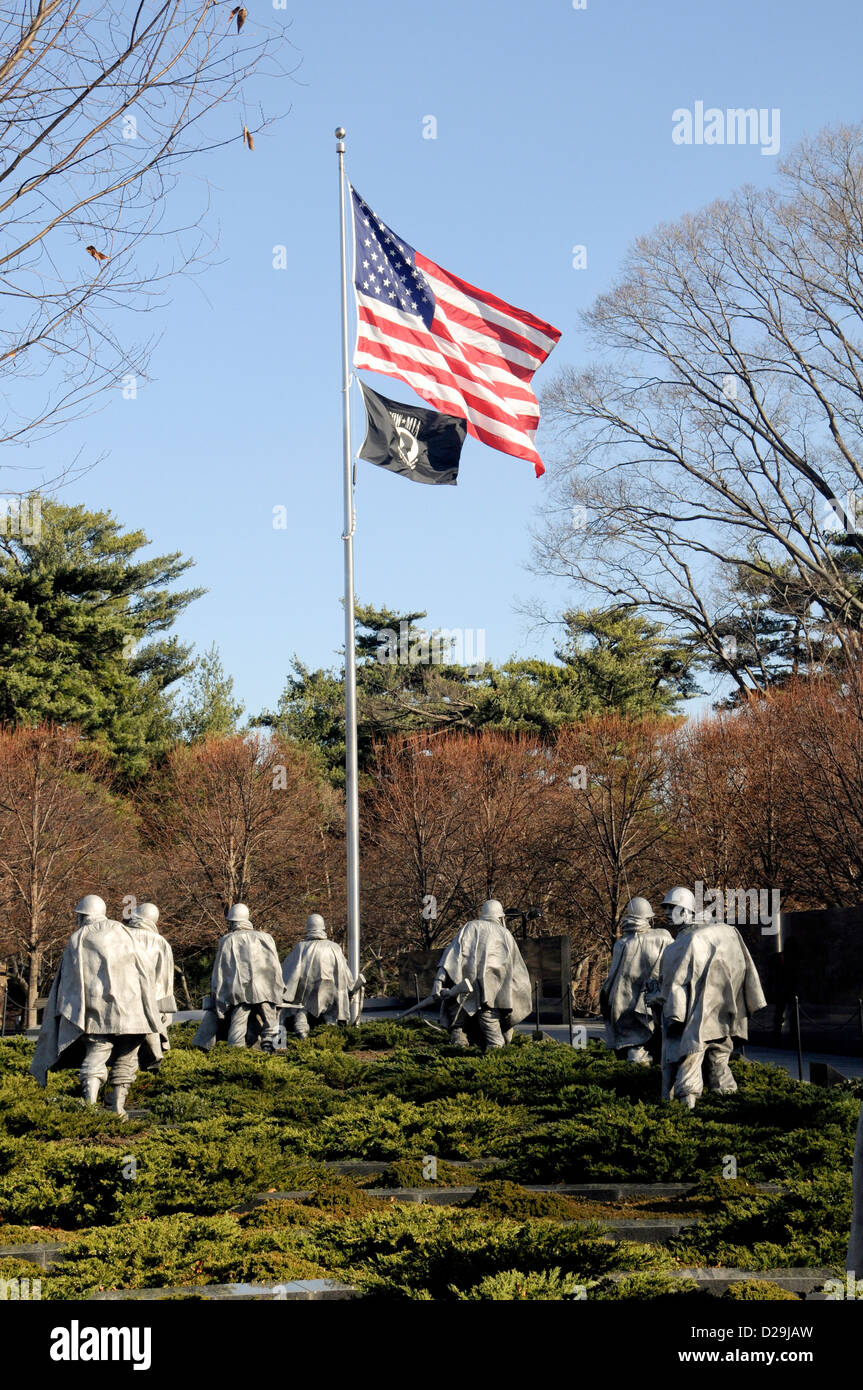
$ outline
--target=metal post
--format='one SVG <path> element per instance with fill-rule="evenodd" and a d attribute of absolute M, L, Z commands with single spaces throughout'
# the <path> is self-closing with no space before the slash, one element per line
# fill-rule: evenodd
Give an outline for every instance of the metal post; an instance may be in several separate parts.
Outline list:
<path fill-rule="evenodd" d="M 863 998 L 858 998 L 857 1002 L 858 1006 L 858 1017 L 861 1039 L 861 1045 L 863 1045 Z"/>
<path fill-rule="evenodd" d="M 573 1045 L 573 1022 L 572 999 L 571 980 L 566 994 L 567 1002 L 567 1015 L 569 1042 L 571 1048 Z"/>
<path fill-rule="evenodd" d="M 420 1000 L 420 996 L 418 980 L 418 974 L 414 973 L 415 990 L 416 998 L 416 1003 L 419 1004 Z"/>
<path fill-rule="evenodd" d="M 344 501 L 344 591 L 346 756 L 345 761 L 347 880 L 347 953 L 349 969 L 355 977 L 360 965 L 360 910 L 357 725 L 353 539 L 355 524 L 350 428 L 350 375 L 344 151 L 345 129 L 339 126 L 335 131 L 339 170 L 341 273 L 343 431 Z"/>
<path fill-rule="evenodd" d="M 535 1000 L 535 1030 L 536 1034 L 541 1034 L 540 1017 L 540 985 L 538 980 L 534 986 Z"/>
<path fill-rule="evenodd" d="M 794 1011 L 796 1042 L 798 1058 L 798 1077 L 801 1082 L 804 1078 L 804 1068 L 800 1016 L 799 996 L 794 994 Z"/>
<path fill-rule="evenodd" d="M 4 973 L 2 978 L 3 988 L 3 996 L 2 1019 L 0 1022 L 0 1037 L 5 1036 L 6 1028 L 7 1009 L 8 997 L 8 974 Z"/>

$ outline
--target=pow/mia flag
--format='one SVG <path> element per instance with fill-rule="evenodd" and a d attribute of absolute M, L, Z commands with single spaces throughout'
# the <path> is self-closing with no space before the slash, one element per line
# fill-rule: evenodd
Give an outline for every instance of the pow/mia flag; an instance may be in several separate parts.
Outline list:
<path fill-rule="evenodd" d="M 461 450 L 467 431 L 466 420 L 428 409 L 404 404 L 381 396 L 361 382 L 367 416 L 367 434 L 359 455 L 365 460 L 418 482 L 428 484 L 456 484 Z"/>

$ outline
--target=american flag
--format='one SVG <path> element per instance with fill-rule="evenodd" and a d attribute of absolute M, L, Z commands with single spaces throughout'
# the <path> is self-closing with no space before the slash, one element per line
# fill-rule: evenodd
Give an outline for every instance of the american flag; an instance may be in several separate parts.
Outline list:
<path fill-rule="evenodd" d="M 355 241 L 354 273 L 358 318 L 354 365 L 400 379 L 436 409 L 466 419 L 468 432 L 484 444 L 533 463 L 537 478 L 545 472 L 534 443 L 540 408 L 529 382 L 557 342 L 561 332 L 539 318 L 463 281 L 427 258 L 390 230 L 352 187 Z"/>

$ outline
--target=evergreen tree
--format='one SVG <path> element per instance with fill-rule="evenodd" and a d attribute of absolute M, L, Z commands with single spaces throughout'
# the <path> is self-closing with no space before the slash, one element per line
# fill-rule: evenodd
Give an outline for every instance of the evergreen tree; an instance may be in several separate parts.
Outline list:
<path fill-rule="evenodd" d="M 425 612 L 404 614 L 357 603 L 355 624 L 357 663 L 358 749 L 360 768 L 369 766 L 374 744 L 380 738 L 392 734 L 456 726 L 469 727 L 476 721 L 478 675 L 474 669 L 446 661 L 450 651 L 445 637 L 417 626 Z M 298 741 L 311 752 L 334 785 L 343 785 L 345 751 L 344 672 L 331 670 L 311 670 L 296 657 L 275 713 L 264 712 L 255 722 L 275 729 L 280 735 Z"/>
<path fill-rule="evenodd" d="M 721 703 L 733 708 L 752 691 L 763 691 L 830 665 L 840 654 L 832 627 L 813 600 L 811 592 L 804 591 L 791 564 L 772 564 L 753 551 L 752 560 L 759 568 L 738 564 L 731 587 L 731 610 L 716 623 L 715 631 L 722 644 L 722 654 L 712 654 L 702 661 L 713 674 L 733 676 L 737 686 Z M 856 563 L 853 556 L 847 558 L 849 573 Z M 837 544 L 837 564 L 845 561 Z"/>
<path fill-rule="evenodd" d="M 662 624 L 652 623 L 642 615 L 627 608 L 614 608 L 564 612 L 563 618 L 567 630 L 565 641 L 555 654 L 577 677 L 583 689 L 588 712 L 614 712 L 632 716 L 660 715 L 672 712 L 679 702 L 698 693 L 693 671 L 694 655 L 691 645 L 670 638 Z"/>
<path fill-rule="evenodd" d="M 128 777 L 138 776 L 172 740 L 172 685 L 190 671 L 189 647 L 166 635 L 180 613 L 204 590 L 176 590 L 171 587 L 194 563 L 177 553 L 144 559 L 137 555 L 150 542 L 142 530 L 125 532 L 110 512 L 93 512 L 44 498 L 41 505 L 41 524 L 32 527 L 30 535 L 7 535 L 0 543 L 0 724 L 74 724 L 110 752 Z"/>
<path fill-rule="evenodd" d="M 688 649 L 665 638 L 662 628 L 623 611 L 564 614 L 567 636 L 556 663 L 539 660 L 512 660 L 497 668 L 486 662 L 467 665 L 453 661 L 446 630 L 428 631 L 419 625 L 426 613 L 400 614 L 393 610 L 356 605 L 358 756 L 361 771 L 369 766 L 375 743 L 385 736 L 459 729 L 491 728 L 548 734 L 591 713 L 610 711 L 635 715 L 668 713 L 694 690 Z M 312 750 L 334 785 L 344 782 L 344 674 L 333 670 L 311 670 L 296 659 L 275 713 L 265 713 L 257 720 Z"/>
<path fill-rule="evenodd" d="M 214 644 L 197 659 L 187 682 L 187 693 L 178 710 L 178 718 L 184 741 L 191 743 L 210 737 L 226 737 L 238 732 L 238 724 L 245 706 L 234 698 L 234 681 L 224 670 L 218 647 Z"/>
<path fill-rule="evenodd" d="M 557 664 L 541 659 L 509 660 L 498 668 L 488 667 L 479 697 L 476 722 L 480 726 L 516 732 L 534 733 L 540 736 L 551 735 L 561 726 L 576 722 L 590 712 L 593 707 L 581 676 L 570 666 Z"/>

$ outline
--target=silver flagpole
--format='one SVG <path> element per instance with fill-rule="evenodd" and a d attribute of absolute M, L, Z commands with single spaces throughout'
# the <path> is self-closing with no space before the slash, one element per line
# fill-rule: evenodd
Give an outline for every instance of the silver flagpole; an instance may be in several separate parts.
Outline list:
<path fill-rule="evenodd" d="M 346 711 L 346 835 L 347 869 L 347 955 L 350 970 L 355 977 L 360 968 L 360 915 L 356 669 L 354 618 L 354 572 L 353 539 L 355 522 L 350 429 L 350 375 L 344 154 L 346 129 L 338 127 L 335 132 L 338 152 L 341 238 L 341 279 L 343 402 L 344 528 L 345 707 Z"/>

